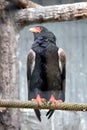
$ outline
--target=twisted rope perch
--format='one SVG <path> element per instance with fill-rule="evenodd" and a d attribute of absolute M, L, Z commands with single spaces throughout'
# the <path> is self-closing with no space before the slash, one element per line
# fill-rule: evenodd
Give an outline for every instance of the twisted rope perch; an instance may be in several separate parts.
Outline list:
<path fill-rule="evenodd" d="M 57 107 L 53 104 L 48 102 L 46 103 L 44 103 L 40 106 L 38 106 L 37 102 L 33 101 L 27 101 L 13 100 L 0 100 L 0 107 L 13 108 L 32 108 L 47 109 L 59 110 L 72 111 L 87 111 L 87 102 L 86 104 L 84 103 L 59 103 Z"/>

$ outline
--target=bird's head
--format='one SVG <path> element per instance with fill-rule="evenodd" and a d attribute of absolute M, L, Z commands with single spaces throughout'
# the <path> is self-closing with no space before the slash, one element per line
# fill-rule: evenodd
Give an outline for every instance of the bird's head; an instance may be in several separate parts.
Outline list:
<path fill-rule="evenodd" d="M 30 28 L 29 31 L 36 34 L 39 33 L 41 33 L 43 29 L 43 27 L 39 26 L 35 26 L 37 27 Z"/>
<path fill-rule="evenodd" d="M 38 37 L 42 37 L 44 40 L 46 38 L 50 40 L 50 39 L 54 41 L 56 41 L 56 39 L 55 35 L 46 28 L 42 26 L 38 26 L 31 28 L 28 30 L 34 34 L 34 40 L 38 38 Z"/>

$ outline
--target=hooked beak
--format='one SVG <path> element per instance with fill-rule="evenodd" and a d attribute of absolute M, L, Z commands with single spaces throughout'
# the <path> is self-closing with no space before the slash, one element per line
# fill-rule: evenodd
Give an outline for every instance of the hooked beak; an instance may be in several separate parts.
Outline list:
<path fill-rule="evenodd" d="M 40 33 L 42 29 L 39 27 L 33 27 L 35 28 L 30 28 L 29 31 L 35 33 Z"/>

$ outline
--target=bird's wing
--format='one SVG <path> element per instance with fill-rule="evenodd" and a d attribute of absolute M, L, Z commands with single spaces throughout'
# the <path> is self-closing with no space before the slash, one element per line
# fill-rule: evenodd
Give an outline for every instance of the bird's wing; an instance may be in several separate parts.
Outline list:
<path fill-rule="evenodd" d="M 30 78 L 34 69 L 35 63 L 35 53 L 31 48 L 27 57 L 27 77 L 28 91 L 28 99 L 30 99 Z"/>
<path fill-rule="evenodd" d="M 59 66 L 61 71 L 61 75 L 62 85 L 62 90 L 64 95 L 63 100 L 65 100 L 65 92 L 66 78 L 66 57 L 63 49 L 61 48 L 60 47 L 58 51 L 59 61 Z"/>
<path fill-rule="evenodd" d="M 27 80 L 29 83 L 31 75 L 34 69 L 35 63 L 35 52 L 31 49 L 29 52 L 27 59 Z"/>
<path fill-rule="evenodd" d="M 61 48 L 59 48 L 58 51 L 59 62 L 59 66 L 61 73 L 61 78 L 62 82 L 61 80 L 62 84 L 62 98 L 61 96 L 63 102 L 65 99 L 65 92 L 66 78 L 66 57 L 63 49 Z M 49 110 L 46 115 L 47 117 L 48 115 L 48 119 L 51 117 L 54 111 L 55 110 Z"/>
<path fill-rule="evenodd" d="M 35 65 L 35 56 L 36 58 L 35 52 L 31 49 L 29 52 L 27 59 L 27 75 L 28 89 L 28 98 L 29 100 L 29 96 L 30 92 L 29 93 L 30 89 L 30 78 L 33 72 Z M 36 115 L 39 120 L 40 122 L 41 120 L 41 114 L 39 110 L 40 109 L 34 109 Z"/>

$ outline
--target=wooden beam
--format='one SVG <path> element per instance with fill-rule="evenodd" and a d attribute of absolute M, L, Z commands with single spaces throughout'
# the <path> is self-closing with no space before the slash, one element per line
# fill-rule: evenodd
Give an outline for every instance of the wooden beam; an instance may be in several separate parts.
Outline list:
<path fill-rule="evenodd" d="M 40 7 L 42 6 L 38 4 L 29 0 L 5 0 L 7 1 L 14 4 L 15 5 L 16 5 L 22 9 L 23 8 L 31 8 Z"/>
<path fill-rule="evenodd" d="M 31 8 L 23 9 L 17 12 L 15 16 L 15 22 L 20 24 L 24 26 L 35 23 L 47 22 L 56 21 L 56 22 L 65 21 L 75 20 L 86 19 L 87 17 L 87 2 L 79 2 L 81 3 L 68 4 L 60 5 L 48 6 L 35 8 Z"/>

